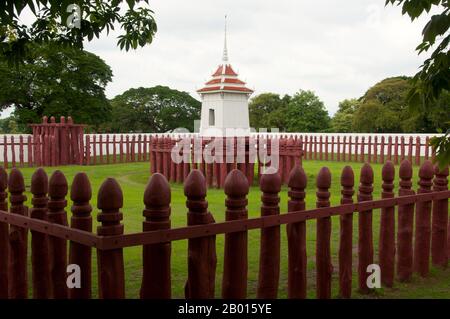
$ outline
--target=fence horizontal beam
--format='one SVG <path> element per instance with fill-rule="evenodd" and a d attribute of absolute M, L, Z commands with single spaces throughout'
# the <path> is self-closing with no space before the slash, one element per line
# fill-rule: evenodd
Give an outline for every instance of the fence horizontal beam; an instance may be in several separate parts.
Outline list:
<path fill-rule="evenodd" d="M 13 214 L 0 210 L 0 221 L 6 223 L 35 231 L 59 238 L 69 240 L 84 245 L 96 248 L 100 241 L 100 237 L 88 232 L 53 223 L 43 220 L 36 219 L 21 215 Z"/>
<path fill-rule="evenodd" d="M 333 207 L 328 207 L 296 212 L 290 212 L 285 214 L 268 216 L 243 220 L 237 220 L 204 225 L 200 225 L 170 229 L 141 233 L 127 234 L 118 236 L 104 237 L 99 244 L 98 249 L 111 249 L 143 245 L 202 237 L 220 234 L 237 232 L 270 227 L 285 224 L 289 224 L 308 220 L 352 213 L 356 212 L 421 202 L 445 199 L 450 197 L 450 191 L 441 191 L 407 196 L 341 205 Z"/>
<path fill-rule="evenodd" d="M 419 194 L 407 196 L 341 205 L 332 207 L 318 208 L 304 211 L 290 212 L 285 214 L 268 216 L 243 220 L 229 221 L 205 225 L 199 225 L 156 231 L 127 234 L 115 236 L 99 236 L 92 233 L 45 221 L 6 212 L 0 210 L 0 221 L 6 223 L 75 242 L 84 245 L 104 250 L 144 245 L 202 237 L 220 234 L 237 232 L 264 228 L 333 216 L 343 215 L 356 212 L 428 201 L 440 200 L 450 198 L 450 190 L 437 192 Z"/>

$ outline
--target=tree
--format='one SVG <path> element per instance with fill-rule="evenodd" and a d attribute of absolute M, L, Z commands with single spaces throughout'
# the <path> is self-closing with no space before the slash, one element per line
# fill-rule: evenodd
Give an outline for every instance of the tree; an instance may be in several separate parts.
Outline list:
<path fill-rule="evenodd" d="M 328 129 L 330 122 L 330 118 L 326 109 L 322 101 L 311 91 L 300 90 L 293 96 L 288 105 L 286 110 L 287 122 L 287 132 L 318 132 Z"/>
<path fill-rule="evenodd" d="M 360 102 L 356 99 L 347 99 L 340 102 L 338 111 L 336 112 L 331 121 L 331 131 L 336 132 L 348 133 L 353 131 L 353 120 L 355 111 L 359 108 Z"/>
<path fill-rule="evenodd" d="M 281 99 L 279 94 L 271 93 L 263 93 L 252 98 L 249 104 L 249 114 L 251 127 L 257 129 L 264 128 L 268 129 L 273 128 L 277 128 L 283 131 L 286 125 L 286 118 L 285 109 L 290 100 L 290 96 L 286 95 Z"/>
<path fill-rule="evenodd" d="M 94 37 L 98 39 L 103 31 L 109 32 L 114 29 L 116 22 L 124 32 L 118 38 L 118 46 L 122 49 L 136 48 L 152 42 L 157 29 L 156 23 L 153 17 L 153 13 L 148 6 L 149 0 L 113 0 L 109 1 L 93 0 L 73 0 L 69 1 L 53 0 L 1 0 L 0 5 L 0 57 L 7 58 L 10 63 L 18 64 L 24 61 L 27 55 L 31 53 L 29 43 L 46 43 L 51 42 L 81 49 L 85 40 L 91 41 Z M 23 25 L 19 16 L 27 9 L 31 13 L 34 19 L 31 25 Z"/>
<path fill-rule="evenodd" d="M 112 78 L 112 72 L 110 68 L 104 61 L 94 54 L 81 50 L 50 45 L 41 46 L 33 45 L 32 53 L 26 59 L 23 66 L 19 68 L 9 68 L 6 59 L 0 59 L 0 110 L 10 107 L 15 107 L 14 115 L 22 131 L 27 129 L 27 124 L 40 122 L 42 116 L 72 116 L 75 122 L 91 125 L 95 130 L 104 122 L 109 121 L 111 113 L 111 107 L 104 93 L 105 87 Z"/>
<path fill-rule="evenodd" d="M 194 121 L 200 119 L 201 103 L 185 92 L 181 92 L 164 86 L 158 86 L 150 88 L 144 88 L 130 89 L 122 94 L 117 96 L 111 101 L 113 108 L 113 119 L 108 130 L 115 132 L 151 132 L 160 133 L 165 132 L 179 128 L 185 128 L 192 132 L 194 129 Z"/>
<path fill-rule="evenodd" d="M 450 34 L 448 31 L 450 27 L 450 4 L 449 0 L 386 0 L 386 5 L 391 4 L 402 5 L 402 14 L 407 14 L 413 21 L 424 13 L 429 12 L 433 8 L 439 11 L 439 14 L 434 14 L 424 28 L 422 32 L 422 41 L 416 49 L 419 54 L 434 49 L 430 57 L 425 60 L 420 71 L 413 77 L 413 85 L 408 95 L 408 101 L 411 108 L 417 113 L 427 113 L 430 105 L 441 97 L 450 87 L 450 54 L 448 49 L 450 42 Z M 442 137 L 435 138 L 432 142 L 436 147 L 437 159 L 441 168 L 450 163 L 450 141 L 448 140 L 450 131 L 449 124 L 447 121 L 447 133 Z"/>
<path fill-rule="evenodd" d="M 385 79 L 371 87 L 360 100 L 361 102 L 354 112 L 353 117 L 353 129 L 358 132 L 387 133 L 435 132 L 446 125 L 445 121 L 450 117 L 450 109 L 449 96 L 448 92 L 441 95 L 438 100 L 430 105 L 427 112 L 416 112 L 411 110 L 408 106 L 407 96 L 411 86 L 411 78 L 403 76 Z"/>
<path fill-rule="evenodd" d="M 22 133 L 19 128 L 17 124 L 17 122 L 13 115 L 11 116 L 6 118 L 0 119 L 0 133 L 3 134 L 17 134 Z"/>

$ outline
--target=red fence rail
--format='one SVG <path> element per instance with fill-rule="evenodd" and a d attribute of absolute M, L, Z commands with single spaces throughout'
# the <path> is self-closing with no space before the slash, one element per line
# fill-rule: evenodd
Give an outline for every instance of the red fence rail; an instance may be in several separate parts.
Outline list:
<path fill-rule="evenodd" d="M 225 234 L 225 250 L 221 297 L 226 298 L 247 298 L 247 268 L 248 230 L 261 229 L 259 269 L 257 296 L 261 298 L 274 298 L 278 297 L 281 257 L 281 225 L 287 224 L 288 256 L 288 298 L 305 298 L 307 284 L 306 223 L 311 220 L 317 220 L 316 245 L 316 297 L 331 298 L 332 268 L 330 250 L 333 216 L 340 216 L 339 261 L 339 295 L 348 299 L 352 293 L 352 213 L 358 213 L 358 287 L 362 294 L 370 291 L 366 284 L 368 266 L 374 262 L 376 247 L 379 255 L 383 286 L 390 287 L 395 279 L 402 281 L 409 280 L 414 272 L 425 278 L 429 272 L 429 262 L 438 267 L 446 267 L 449 259 L 448 216 L 448 169 L 440 171 L 427 160 L 420 168 L 418 194 L 411 189 L 412 165 L 405 159 L 400 166 L 400 189 L 397 197 L 393 194 L 394 166 L 388 161 L 383 168 L 383 188 L 382 199 L 372 199 L 373 171 L 368 163 L 363 166 L 359 183 L 357 202 L 353 203 L 354 177 L 352 169 L 346 166 L 342 173 L 342 205 L 330 207 L 331 174 L 327 168 L 322 168 L 317 177 L 316 209 L 305 210 L 306 174 L 300 166 L 295 166 L 288 177 L 289 194 L 288 213 L 281 214 L 279 209 L 281 178 L 280 174 L 264 174 L 261 179 L 261 217 L 248 219 L 247 212 L 248 179 L 237 169 L 231 171 L 226 178 L 224 190 L 226 195 L 226 221 L 218 223 L 208 209 L 206 180 L 200 170 L 192 170 L 185 182 L 184 191 L 188 211 L 186 227 L 171 229 L 171 191 L 167 179 L 156 172 L 151 178 L 144 193 L 143 232 L 125 235 L 122 220 L 123 195 L 119 184 L 112 178 L 107 179 L 99 189 L 97 204 L 100 211 L 96 218 L 100 223 L 96 234 L 92 233 L 91 188 L 87 176 L 83 173 L 76 174 L 70 190 L 72 218 L 69 227 L 65 210 L 68 182 L 60 171 L 54 172 L 49 181 L 42 168 L 36 171 L 32 179 L 33 208 L 27 209 L 23 177 L 19 169 L 12 169 L 8 178 L 5 170 L 0 168 L 0 250 L 0 281 L 0 295 L 4 298 L 28 298 L 27 266 L 28 230 L 31 230 L 31 259 L 33 298 L 90 298 L 92 293 L 91 278 L 91 249 L 97 249 L 99 298 L 126 298 L 123 248 L 143 245 L 143 271 L 140 298 L 171 298 L 171 241 L 188 240 L 188 271 L 185 298 L 213 298 L 219 294 L 215 292 L 216 274 L 216 235 Z M 66 264 L 78 264 L 83 275 L 81 288 L 68 289 L 66 285 Z M 378 247 L 373 246 L 373 215 L 377 209 L 381 209 L 380 241 Z M 398 231 L 394 228 L 396 207 L 398 211 Z M 9 192 L 11 206 L 8 213 L 6 198 Z M 414 214 L 418 221 L 413 229 Z M 67 240 L 71 244 L 67 252 Z"/>
<path fill-rule="evenodd" d="M 13 167 L 25 167 L 54 166 L 72 164 L 89 165 L 152 161 L 156 164 L 155 169 L 174 181 L 182 182 L 186 178 L 190 168 L 184 173 L 182 167 L 172 164 L 163 164 L 171 156 L 158 157 L 161 152 L 169 152 L 168 147 L 174 146 L 184 135 L 174 134 L 90 134 L 82 135 L 82 126 L 76 125 L 70 121 L 66 122 L 62 118 L 62 123 L 55 123 L 53 118 L 50 122 L 33 126 L 35 131 L 34 135 L 4 135 L 0 139 L 0 150 L 3 154 L 3 164 L 4 168 Z M 414 165 L 420 165 L 426 160 L 435 158 L 435 153 L 429 144 L 430 136 L 394 135 L 342 135 L 270 134 L 253 134 L 253 138 L 276 138 L 287 143 L 280 143 L 280 153 L 287 152 L 293 146 L 290 141 L 294 141 L 295 145 L 300 144 L 303 151 L 302 160 L 314 160 L 348 162 L 384 163 L 389 160 L 398 165 L 402 160 L 407 159 Z M 220 168 L 205 164 L 198 160 L 193 158 L 191 162 L 193 167 L 201 170 L 207 178 L 207 184 L 222 187 L 226 176 L 224 167 L 222 176 L 217 180 L 214 175 L 220 176 Z M 241 165 L 240 170 L 249 170 L 246 174 L 251 179 L 250 174 L 254 174 L 250 166 Z M 185 134 L 192 139 L 198 138 L 198 134 Z M 284 174 L 282 183 L 287 183 L 288 174 Z M 227 174 L 230 170 L 231 166 L 226 169 Z M 261 165 L 256 161 L 260 170 Z M 285 164 L 281 160 L 280 165 Z"/>

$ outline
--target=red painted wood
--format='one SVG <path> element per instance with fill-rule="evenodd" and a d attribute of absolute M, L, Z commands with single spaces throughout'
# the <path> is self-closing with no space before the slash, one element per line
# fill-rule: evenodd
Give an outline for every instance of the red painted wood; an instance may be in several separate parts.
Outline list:
<path fill-rule="evenodd" d="M 99 290 L 99 297 L 102 299 L 121 299 L 125 298 L 125 281 L 123 252 L 122 248 L 105 250 L 97 249 L 98 282 Z M 121 189 L 116 180 L 112 178 L 108 178 L 103 183 L 98 191 L 97 206 L 101 212 L 97 215 L 97 219 L 101 224 L 97 229 L 97 234 L 101 236 L 110 236 L 121 235 L 124 231 L 124 227 L 121 223 L 123 216 L 120 210 L 123 206 L 123 194 Z"/>
<path fill-rule="evenodd" d="M 19 161 L 21 169 L 23 166 L 24 168 L 24 152 L 23 137 L 24 136 L 20 135 L 19 140 Z"/>
<path fill-rule="evenodd" d="M 214 298 L 215 286 L 215 276 L 217 260 L 216 255 L 216 235 L 192 239 L 188 239 L 188 277 L 185 288 L 185 297 L 189 299 L 205 299 Z M 188 209 L 188 226 L 215 223 L 213 216 L 208 210 L 208 205 L 205 199 L 207 191 L 206 180 L 199 170 L 193 170 L 189 175 L 184 184 L 184 193 L 187 198 L 186 205 Z"/>
<path fill-rule="evenodd" d="M 306 242 L 306 221 L 293 224 L 288 224 L 287 227 L 288 249 L 288 298 L 294 299 L 302 299 L 306 298 L 307 282 L 307 265 Z M 288 182 L 289 190 L 288 194 L 290 198 L 288 202 L 288 212 L 305 210 L 305 189 L 307 185 L 307 178 L 303 168 L 299 166 L 295 166 L 290 174 Z"/>
<path fill-rule="evenodd" d="M 67 240 L 49 236 L 50 262 L 50 266 L 53 297 L 56 299 L 66 299 L 68 295 L 66 280 L 67 274 Z M 61 171 L 57 170 L 52 175 L 49 182 L 49 195 L 50 199 L 48 203 L 48 222 L 66 226 L 68 225 L 67 216 L 65 209 L 67 205 L 66 197 L 68 190 L 68 186 L 67 181 L 64 175 Z"/>
<path fill-rule="evenodd" d="M 244 299 L 247 295 L 247 279 L 248 263 L 247 265 L 248 236 L 247 231 L 239 232 L 225 234 L 224 261 L 224 268 L 222 282 L 222 298 L 227 299 Z M 248 202 L 246 197 L 249 191 L 248 178 L 240 171 L 235 169 L 230 172 L 225 181 L 224 190 L 227 197 L 225 201 L 226 209 L 226 221 L 246 219 L 248 218 L 247 206 Z"/>
<path fill-rule="evenodd" d="M 28 230 L 21 227 L 11 225 L 9 234 L 10 254 L 10 267 L 9 298 L 14 299 L 24 299 L 28 298 L 28 282 L 27 259 Z M 14 167 L 11 171 L 8 182 L 8 187 L 10 195 L 10 213 L 26 216 L 27 214 L 27 210 L 23 203 L 26 201 L 26 196 L 24 195 L 25 187 L 23 176 L 21 172 Z"/>
<path fill-rule="evenodd" d="M 418 167 L 420 165 L 421 159 L 420 160 L 421 154 L 420 152 L 421 148 L 421 144 L 420 137 L 418 136 L 416 137 L 415 152 L 415 163 Z"/>
<path fill-rule="evenodd" d="M 404 282 L 408 281 L 411 279 L 413 271 L 413 234 L 414 212 L 414 204 L 410 204 L 406 205 L 398 205 L 398 220 L 397 243 L 397 276 L 399 281 Z M 399 185 L 399 196 L 408 196 L 416 194 L 411 188 L 412 186 L 412 165 L 407 161 L 403 161 L 400 166 L 399 173 L 400 180 Z"/>
<path fill-rule="evenodd" d="M 352 291 L 352 265 L 353 253 L 352 249 L 353 233 L 353 213 L 340 216 L 340 232 L 339 255 L 339 295 L 343 298 L 350 298 Z M 341 188 L 342 186 L 341 195 L 341 204 L 353 204 L 354 186 L 354 174 L 352 168 L 349 166 L 345 166 L 341 175 Z"/>
<path fill-rule="evenodd" d="M 421 277 L 427 277 L 429 274 L 430 250 L 431 246 L 431 201 L 429 202 L 423 202 L 417 203 L 416 208 L 415 233 L 414 250 L 414 269 Z M 425 161 L 419 171 L 418 194 L 427 193 L 431 192 L 432 181 L 434 174 L 434 168 L 431 161 Z"/>
<path fill-rule="evenodd" d="M 0 299 L 8 299 L 8 277 L 9 273 L 8 269 L 9 261 L 9 225 L 6 223 L 0 222 Z M 6 191 L 8 184 L 8 177 L 7 173 L 3 167 L 0 167 L 0 211 L 8 212 L 8 205 L 7 201 L 8 195 Z"/>
<path fill-rule="evenodd" d="M 143 246 L 143 275 L 140 293 L 140 297 L 144 299 L 171 299 L 171 242 L 164 242 L 162 243 L 147 245 Z M 166 178 L 161 174 L 156 173 L 151 177 L 144 194 L 144 198 L 145 208 L 143 212 L 145 219 L 143 223 L 143 231 L 145 232 L 171 228 L 170 214 L 171 190 Z"/>
<path fill-rule="evenodd" d="M 380 235 L 379 240 L 379 255 L 381 274 L 381 283 L 388 287 L 392 287 L 394 282 L 395 260 L 395 206 L 383 208 L 381 212 Z M 394 194 L 393 189 L 394 189 L 395 167 L 391 161 L 387 161 L 384 165 L 382 171 L 382 177 L 383 181 L 382 188 L 382 198 L 394 198 Z"/>
<path fill-rule="evenodd" d="M 73 214 L 71 218 L 71 228 L 78 229 L 88 232 L 92 232 L 92 216 L 91 218 L 92 207 L 89 202 L 90 202 L 92 195 L 91 185 L 87 176 L 85 173 L 79 173 L 74 176 L 71 188 L 70 196 L 73 203 L 71 210 Z M 70 241 L 69 263 L 79 265 L 81 272 L 81 280 L 80 278 L 81 287 L 69 289 L 69 299 L 91 299 L 91 280 L 92 264 L 92 251 L 91 247 L 85 246 L 75 242 Z"/>
<path fill-rule="evenodd" d="M 358 212 L 358 228 L 359 232 L 358 241 L 358 277 L 359 289 L 361 293 L 368 293 L 369 289 L 367 285 L 367 278 L 369 274 L 367 271 L 367 266 L 373 264 L 373 245 L 372 222 L 372 210 Z M 372 199 L 373 185 L 373 170 L 369 164 L 364 164 L 361 170 L 358 197 L 358 202 L 371 201 Z"/>
<path fill-rule="evenodd" d="M 259 274 L 258 279 L 257 298 L 262 299 L 272 299 L 277 297 L 280 271 L 280 226 L 268 227 L 270 228 L 261 229 Z M 279 194 L 282 182 L 279 174 L 272 169 L 268 169 L 261 177 L 260 184 L 260 188 L 262 192 L 262 197 L 261 216 L 280 215 L 279 200 L 280 202 Z"/>
<path fill-rule="evenodd" d="M 331 236 L 331 217 L 325 217 L 323 218 L 317 219 L 316 230 L 317 237 L 316 246 L 316 295 L 318 299 L 327 299 L 331 298 L 331 277 L 333 269 L 331 262 L 331 250 L 330 246 Z M 317 199 L 316 206 L 317 208 L 330 206 L 329 200 L 330 196 L 329 189 L 331 185 L 331 173 L 327 167 L 323 167 L 318 174 L 316 183 L 317 187 L 317 193 L 316 191 Z"/>
<path fill-rule="evenodd" d="M 447 243 L 448 233 L 448 200 L 437 200 L 433 202 L 432 221 L 432 240 L 431 244 L 432 264 L 439 267 L 446 268 L 448 264 L 448 259 L 450 256 L 447 256 L 448 247 Z M 448 180 L 449 170 L 448 166 L 441 171 L 438 166 L 435 166 L 435 177 L 433 183 L 433 191 L 444 191 L 448 190 Z"/>
<path fill-rule="evenodd" d="M 12 136 L 10 137 L 11 149 L 12 158 L 11 161 L 12 167 L 16 167 L 16 160 L 15 145 L 14 136 Z"/>
<path fill-rule="evenodd" d="M 38 299 L 46 299 L 51 298 L 51 283 L 50 274 L 48 236 L 42 233 L 34 231 L 31 231 L 32 238 L 31 243 L 32 283 L 33 281 L 33 298 Z M 38 168 L 32 176 L 31 187 L 31 192 L 33 196 L 32 202 L 33 206 L 30 213 L 30 217 L 42 220 L 47 220 L 48 188 L 48 176 L 42 168 Z"/>

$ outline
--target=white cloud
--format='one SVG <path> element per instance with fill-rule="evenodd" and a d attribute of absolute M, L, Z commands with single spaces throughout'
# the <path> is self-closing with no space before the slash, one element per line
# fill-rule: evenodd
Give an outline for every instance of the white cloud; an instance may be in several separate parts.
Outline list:
<path fill-rule="evenodd" d="M 359 97 L 371 86 L 385 77 L 414 74 L 425 57 L 416 55 L 415 48 L 419 43 L 422 29 L 426 21 L 424 17 L 412 23 L 407 16 L 402 16 L 400 7 L 384 6 L 384 0 L 339 0 L 305 1 L 285 0 L 269 1 L 257 0 L 197 1 L 174 0 L 154 0 L 149 3 L 155 12 L 159 30 L 152 45 L 134 52 L 124 52 L 117 49 L 114 35 L 87 43 L 86 49 L 99 55 L 112 67 L 114 75 L 113 82 L 107 86 L 107 97 L 113 97 L 132 87 L 162 85 L 189 92 L 198 99 L 197 90 L 220 62 L 223 42 L 223 16 L 228 13 L 229 47 L 230 61 L 250 87 L 255 89 L 257 94 L 268 91 L 291 95 L 299 89 L 310 89 L 315 91 L 324 102 L 330 113 L 334 113 L 340 101 L 346 98 Z"/>

